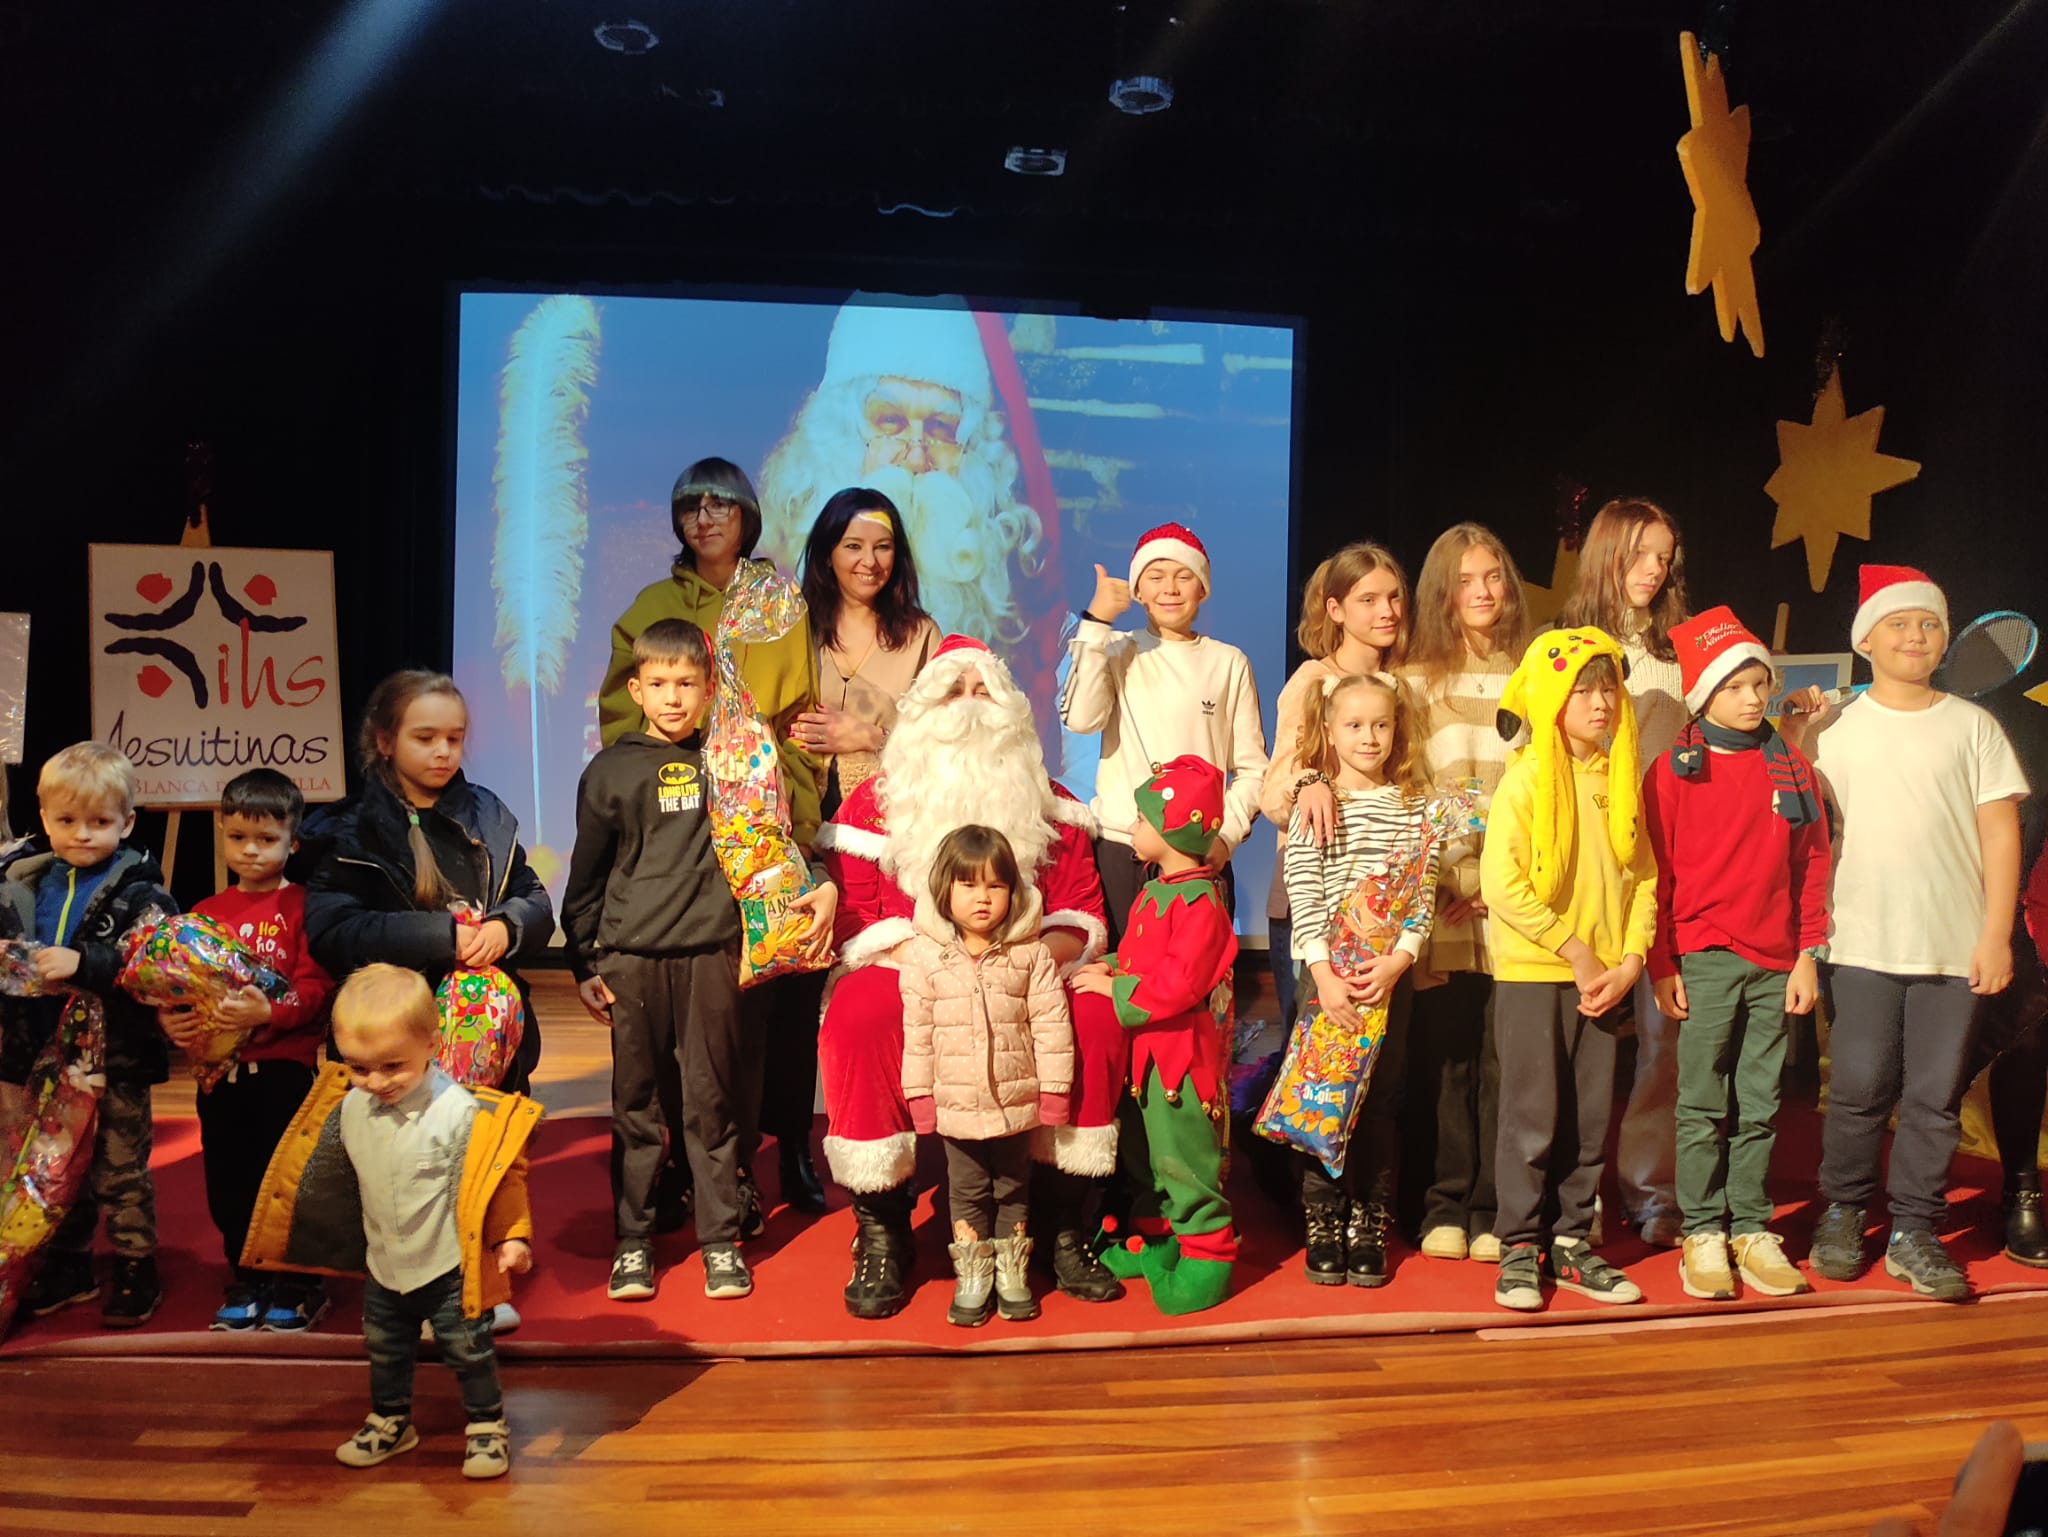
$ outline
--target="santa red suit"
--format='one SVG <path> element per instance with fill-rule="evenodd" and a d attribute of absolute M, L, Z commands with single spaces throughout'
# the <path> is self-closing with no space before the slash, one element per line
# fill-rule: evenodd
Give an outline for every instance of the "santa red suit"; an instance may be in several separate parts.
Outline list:
<path fill-rule="evenodd" d="M 824 1149 L 833 1177 L 853 1194 L 860 1228 L 847 1304 L 857 1317 L 887 1317 L 905 1301 L 900 1272 L 910 1261 L 909 1215 L 916 1138 L 902 1091 L 903 1013 L 893 949 L 912 937 L 919 904 L 930 908 L 929 875 L 940 839 L 960 825 L 981 824 L 1003 831 L 1046 910 L 1040 932 L 1070 972 L 1102 954 L 1108 933 L 1092 849 L 1096 821 L 1087 807 L 1050 783 L 1028 705 L 999 659 L 977 641 L 951 636 L 900 700 L 897 725 L 883 750 L 880 773 L 850 796 L 815 841 L 841 896 L 834 931 L 839 952 L 819 1039 L 819 1064 L 829 1122 Z M 1065 1175 L 1047 1187 L 1056 1239 L 1055 1269 L 1064 1290 L 1095 1300 L 1117 1294 L 1116 1282 L 1094 1259 L 1080 1224 L 1078 1181 L 1108 1176 L 1116 1167 L 1117 1114 L 1126 1074 L 1128 1039 L 1108 998 L 1069 994 L 1077 1052 L 1068 1125 L 1039 1127 L 1033 1153 Z M 987 696 L 961 690 L 977 674 Z"/>

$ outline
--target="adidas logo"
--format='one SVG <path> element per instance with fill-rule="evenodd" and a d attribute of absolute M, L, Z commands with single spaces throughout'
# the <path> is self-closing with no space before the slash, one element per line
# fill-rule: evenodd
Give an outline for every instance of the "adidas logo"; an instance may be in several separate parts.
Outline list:
<path fill-rule="evenodd" d="M 1204 699 L 1200 702 L 1203 714 L 1206 716 L 1213 716 L 1216 706 L 1213 700 Z"/>

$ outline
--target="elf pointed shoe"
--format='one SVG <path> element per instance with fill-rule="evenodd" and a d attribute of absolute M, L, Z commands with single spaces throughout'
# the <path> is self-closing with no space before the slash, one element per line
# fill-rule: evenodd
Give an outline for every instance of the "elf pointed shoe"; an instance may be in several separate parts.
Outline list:
<path fill-rule="evenodd" d="M 1177 1242 L 1147 1247 L 1140 1256 L 1154 1304 L 1163 1315 L 1178 1316 L 1213 1308 L 1223 1301 L 1228 1292 L 1233 1263 L 1228 1260 L 1201 1258 L 1187 1255 Z"/>
<path fill-rule="evenodd" d="M 993 1241 L 997 1310 L 1002 1318 L 1009 1321 L 1025 1321 L 1039 1317 L 1040 1307 L 1030 1289 L 1027 1272 L 1033 1241 L 1020 1227 L 1013 1235 Z"/>
<path fill-rule="evenodd" d="M 955 1292 L 947 1314 L 948 1323 L 961 1327 L 978 1327 L 986 1323 L 995 1311 L 996 1262 L 994 1246 L 989 1240 L 971 1238 L 950 1244 L 948 1250 L 957 1277 Z"/>

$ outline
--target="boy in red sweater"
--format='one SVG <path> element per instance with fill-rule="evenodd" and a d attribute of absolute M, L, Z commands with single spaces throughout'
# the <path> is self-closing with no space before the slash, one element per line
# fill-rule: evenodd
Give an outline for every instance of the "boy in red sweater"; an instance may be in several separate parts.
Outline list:
<path fill-rule="evenodd" d="M 1825 953 L 1830 852 L 1813 770 L 1765 719 L 1774 678 L 1765 646 L 1723 605 L 1672 627 L 1687 705 L 1697 717 L 1645 776 L 1645 824 L 1658 867 L 1657 934 L 1647 965 L 1660 1011 L 1682 1024 L 1677 1040 L 1676 1193 L 1683 1217 L 1682 1282 L 1688 1295 L 1715 1301 L 1736 1296 L 1729 1235 L 1742 1282 L 1767 1295 L 1789 1295 L 1809 1288 L 1768 1227 L 1774 1208 L 1766 1193 L 1787 1037 L 1786 1015 L 1810 1013 L 1818 994 L 1818 961 Z"/>
<path fill-rule="evenodd" d="M 227 1076 L 201 1088 L 197 1103 L 209 1212 L 220 1232 L 231 1275 L 213 1329 L 295 1332 L 309 1328 L 327 1308 L 324 1288 L 313 1278 L 281 1276 L 273 1280 L 239 1265 L 261 1182 L 279 1142 L 311 1088 L 334 983 L 312 957 L 304 936 L 304 892 L 282 877 L 304 814 L 304 798 L 289 777 L 263 767 L 242 773 L 222 788 L 221 819 L 226 864 L 238 883 L 196 905 L 195 912 L 217 920 L 262 962 L 288 980 L 292 990 L 275 1002 L 253 986 L 223 1001 L 213 1025 L 249 1032 Z M 207 1029 L 194 1010 L 166 1009 L 159 1013 L 166 1035 L 190 1053 Z"/>

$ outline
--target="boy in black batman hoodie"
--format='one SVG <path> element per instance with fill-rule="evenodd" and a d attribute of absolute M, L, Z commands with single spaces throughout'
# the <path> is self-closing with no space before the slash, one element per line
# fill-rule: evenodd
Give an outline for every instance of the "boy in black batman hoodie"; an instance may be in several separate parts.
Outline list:
<path fill-rule="evenodd" d="M 569 954 L 585 1007 L 611 1030 L 613 1050 L 611 1179 L 617 1244 L 607 1295 L 611 1300 L 644 1300 L 654 1295 L 655 1190 L 665 1159 L 663 1094 L 675 1076 L 661 1071 L 665 1056 L 680 1064 L 682 1136 L 695 1191 L 697 1231 L 709 1298 L 743 1298 L 753 1285 L 740 1251 L 744 1129 L 757 1107 L 761 1061 L 748 1044 L 737 982 L 740 923 L 737 905 L 714 854 L 707 811 L 708 784 L 698 731 L 715 683 L 708 643 L 697 626 L 672 618 L 649 625 L 635 641 L 628 691 L 645 716 L 647 731 L 629 733 L 591 760 L 579 783 L 576 839 L 561 910 Z"/>

